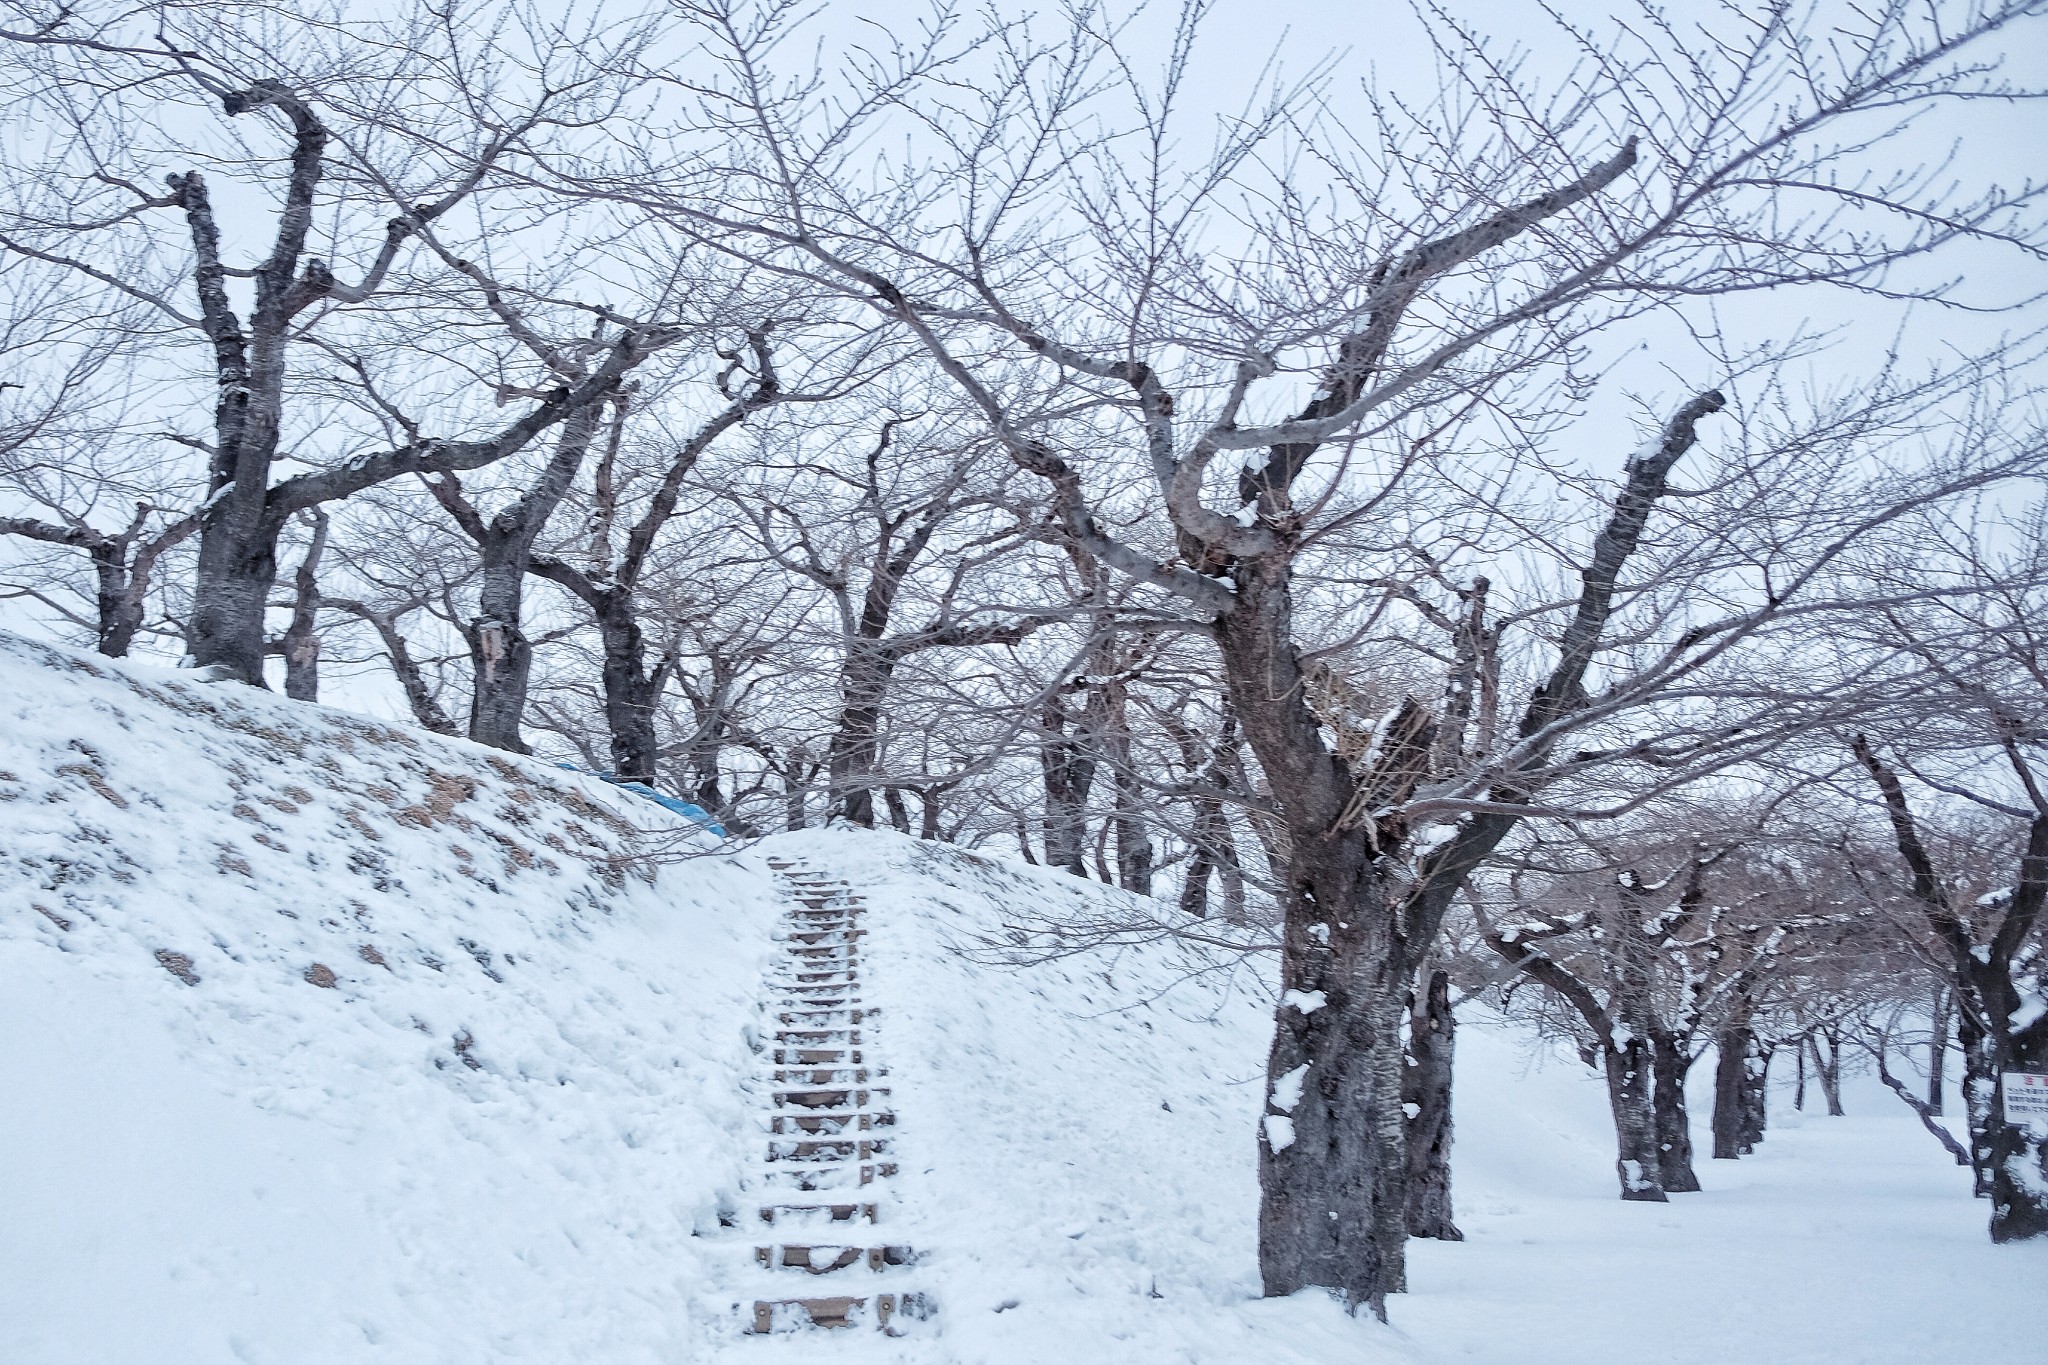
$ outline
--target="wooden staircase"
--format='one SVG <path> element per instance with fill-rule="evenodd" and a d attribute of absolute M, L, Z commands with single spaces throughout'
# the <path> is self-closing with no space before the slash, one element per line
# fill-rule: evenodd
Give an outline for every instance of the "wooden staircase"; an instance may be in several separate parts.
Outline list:
<path fill-rule="evenodd" d="M 817 1328 L 871 1327 L 900 1336 L 906 1323 L 930 1315 L 928 1297 L 898 1286 L 898 1276 L 917 1262 L 914 1249 L 865 1236 L 887 1205 L 875 1192 L 899 1172 L 890 1151 L 895 1119 L 875 1039 L 877 1011 L 860 1003 L 860 950 L 869 932 L 859 924 L 865 906 L 846 883 L 809 871 L 799 863 L 770 859 L 770 865 L 788 885 L 794 901 L 782 959 L 770 982 L 774 1031 L 767 1058 L 771 1102 L 758 1218 L 765 1227 L 802 1234 L 801 1240 L 763 1242 L 754 1248 L 755 1264 L 776 1278 L 791 1277 L 790 1293 L 755 1298 L 748 1332 L 760 1334 Z M 834 1275 L 836 1293 L 816 1294 L 808 1282 Z"/>

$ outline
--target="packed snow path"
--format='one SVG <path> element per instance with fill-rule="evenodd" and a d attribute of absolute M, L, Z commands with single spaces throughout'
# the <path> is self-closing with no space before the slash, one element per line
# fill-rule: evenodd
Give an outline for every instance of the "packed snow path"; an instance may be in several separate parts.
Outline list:
<path fill-rule="evenodd" d="M 789 886 L 793 901 L 783 949 L 770 980 L 769 1092 L 772 1096 L 758 1219 L 773 1229 L 863 1234 L 883 1221 L 887 1186 L 899 1167 L 887 1157 L 894 1120 L 875 1046 L 875 1011 L 862 1005 L 859 967 L 863 902 L 844 881 L 824 877 L 794 863 L 771 858 L 770 864 Z M 925 1296 L 894 1287 L 896 1275 L 914 1259 L 912 1250 L 871 1236 L 861 1242 L 771 1241 L 755 1247 L 755 1262 L 775 1276 L 836 1277 L 830 1293 L 772 1291 L 753 1302 L 750 1333 L 766 1333 L 811 1327 L 844 1328 L 871 1324 L 894 1336 L 903 1320 L 926 1313 Z M 855 1277 L 875 1282 L 876 1288 L 842 1283 Z"/>

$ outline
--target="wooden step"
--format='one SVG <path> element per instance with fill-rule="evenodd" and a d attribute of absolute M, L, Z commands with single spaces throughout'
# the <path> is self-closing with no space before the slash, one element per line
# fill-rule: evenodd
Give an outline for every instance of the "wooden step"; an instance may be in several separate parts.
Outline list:
<path fill-rule="evenodd" d="M 820 1065 L 859 1065 L 863 1059 L 860 1049 L 846 1047 L 819 1047 L 806 1046 L 793 1048 L 777 1048 L 772 1059 L 777 1066 Z"/>
<path fill-rule="evenodd" d="M 751 1334 L 799 1330 L 805 1327 L 836 1329 L 873 1325 L 888 1335 L 900 1335 L 899 1319 L 922 1317 L 928 1313 L 923 1296 L 914 1294 L 878 1294 L 871 1296 L 833 1296 L 755 1301 Z"/>
<path fill-rule="evenodd" d="M 760 1222 L 771 1225 L 788 1224 L 817 1225 L 823 1223 L 836 1224 L 875 1223 L 878 1205 L 870 1202 L 830 1203 L 807 1203 L 777 1203 L 762 1206 L 759 1211 Z"/>
<path fill-rule="evenodd" d="M 771 1116 L 769 1132 L 776 1135 L 809 1134 L 831 1135 L 851 1131 L 863 1131 L 894 1126 L 895 1116 L 891 1111 L 830 1114 L 776 1114 Z"/>
<path fill-rule="evenodd" d="M 761 1179 L 772 1188 L 807 1193 L 825 1192 L 866 1186 L 897 1174 L 898 1168 L 894 1162 L 861 1163 L 778 1164 L 764 1173 Z"/>
<path fill-rule="evenodd" d="M 880 1271 L 886 1267 L 911 1265 L 917 1260 L 911 1247 L 899 1245 L 863 1246 L 800 1244 L 776 1244 L 756 1247 L 755 1254 L 757 1263 L 771 1269 L 799 1269 L 815 1274 L 826 1274 L 864 1264 L 869 1270 Z"/>
<path fill-rule="evenodd" d="M 819 1162 L 857 1160 L 866 1161 L 886 1153 L 887 1139 L 865 1139 L 828 1137 L 786 1139 L 770 1142 L 767 1157 L 770 1162 Z"/>
<path fill-rule="evenodd" d="M 881 1075 L 880 1069 L 864 1067 L 814 1067 L 777 1069 L 772 1072 L 771 1080 L 780 1085 L 792 1084 L 813 1087 L 844 1085 L 865 1085 L 872 1074 Z"/>
<path fill-rule="evenodd" d="M 886 1089 L 872 1091 L 862 1088 L 819 1088 L 815 1089 L 776 1090 L 771 1098 L 775 1104 L 810 1109 L 859 1109 L 865 1107 L 873 1095 L 889 1093 Z"/>

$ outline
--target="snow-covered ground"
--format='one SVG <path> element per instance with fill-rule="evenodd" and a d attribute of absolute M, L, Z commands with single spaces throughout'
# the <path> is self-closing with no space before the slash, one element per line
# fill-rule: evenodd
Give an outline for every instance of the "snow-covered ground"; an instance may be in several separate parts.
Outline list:
<path fill-rule="evenodd" d="M 1252 1144 L 1269 1010 L 1258 961 L 1190 943 L 1103 944 L 1022 968 L 992 952 L 1018 930 L 1043 947 L 1049 927 L 1128 919 L 1144 907 L 1075 879 L 886 835 L 825 831 L 781 836 L 729 857 L 656 808 L 592 781 L 349 714 L 0 638 L 0 1171 L 0 1361 L 10 1365 L 253 1362 L 703 1361 L 1176 1362 L 1926 1362 L 2039 1359 L 2048 1247 L 1991 1248 L 1964 1179 L 1889 1094 L 1852 1089 L 1847 1120 L 1776 1110 L 1765 1148 L 1742 1163 L 1701 1162 L 1706 1191 L 1657 1207 L 1616 1201 L 1601 1085 L 1580 1066 L 1480 1018 L 1460 1034 L 1455 1183 L 1465 1244 L 1418 1244 L 1390 1326 L 1351 1319 L 1315 1295 L 1273 1303 L 1254 1297 Z M 766 856 L 794 857 L 853 882 L 869 902 L 865 984 L 899 1119 L 885 1236 L 928 1254 L 891 1278 L 931 1294 L 939 1313 L 898 1341 L 864 1333 L 742 1338 L 755 1232 L 718 1218 L 745 1208 L 762 1135 L 761 988 L 783 903 Z M 832 1276 L 794 1291 L 841 1292 Z"/>

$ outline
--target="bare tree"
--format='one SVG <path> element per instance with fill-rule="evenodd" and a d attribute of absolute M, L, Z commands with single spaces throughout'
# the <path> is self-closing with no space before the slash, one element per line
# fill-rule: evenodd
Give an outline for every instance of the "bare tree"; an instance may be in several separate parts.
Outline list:
<path fill-rule="evenodd" d="M 479 468 L 517 452 L 542 432 L 605 399 L 622 375 L 669 339 L 659 328 L 623 327 L 578 381 L 544 391 L 515 419 L 473 437 L 440 437 L 409 425 L 397 443 L 275 480 L 278 459 L 311 453 L 294 439 L 290 401 L 313 365 L 335 354 L 352 360 L 368 338 L 350 322 L 367 304 L 418 297 L 421 285 L 408 269 L 414 248 L 551 128 L 592 116 L 615 100 L 596 75 L 638 36 L 561 45 L 537 33 L 538 80 L 521 82 L 501 54 L 490 71 L 447 46 L 461 40 L 425 7 L 393 20 L 406 42 L 366 42 L 344 54 L 320 50 L 322 30 L 306 29 L 295 49 L 268 47 L 231 13 L 189 9 L 83 14 L 65 7 L 0 36 L 35 113 L 65 134 L 44 164 L 14 167 L 17 184 L 34 189 L 0 226 L 0 250 L 69 273 L 145 309 L 207 355 L 211 435 L 191 438 L 208 459 L 188 648 L 195 664 L 262 686 L 266 608 L 275 575 L 278 536 L 291 516 L 408 473 Z M 253 224 L 221 222 L 208 175 L 193 167 L 168 174 L 137 163 L 130 121 L 174 126 L 209 106 L 229 120 L 249 119 L 283 141 L 284 167 L 260 260 L 239 266 L 224 243 L 247 236 Z M 392 107 L 444 112 L 404 123 L 413 137 L 405 153 L 393 145 Z M 475 99 L 421 100 L 423 87 L 445 87 L 453 71 Z M 316 241 L 315 223 L 326 213 L 343 225 L 332 241 Z M 362 260 L 352 281 L 329 263 L 344 253 Z M 211 157 L 231 177 L 238 165 L 232 154 Z M 235 298 L 245 280 L 253 297 L 244 305 Z M 485 110 L 494 96 L 518 107 Z M 570 68 L 547 70 L 549 56 Z"/>
<path fill-rule="evenodd" d="M 1171 117 L 1192 36 L 1192 10 L 1163 79 L 1145 90 L 1117 86 L 1134 68 L 1085 16 L 1058 42 L 992 44 L 962 103 L 960 70 L 984 50 L 945 34 L 848 77 L 856 88 L 829 106 L 820 81 L 780 79 L 770 64 L 788 13 L 708 0 L 689 6 L 728 73 L 716 96 L 677 111 L 678 138 L 725 137 L 748 193 L 711 200 L 637 179 L 614 190 L 681 233 L 844 290 L 915 340 L 1021 469 L 1042 478 L 1055 519 L 1079 554 L 1179 602 L 1218 640 L 1229 701 L 1287 833 L 1282 982 L 1291 1004 L 1277 1014 L 1261 1160 L 1261 1272 L 1269 1294 L 1320 1284 L 1373 1307 L 1401 1285 L 1405 1206 L 1399 1027 L 1413 975 L 1460 883 L 1530 814 L 1576 807 L 1570 790 L 1594 768 L 1650 762 L 1655 790 L 1796 719 L 1784 705 L 1650 723 L 1651 708 L 1733 662 L 1777 623 L 1819 610 L 1844 549 L 1920 502 L 2020 471 L 2034 456 L 1953 460 L 1945 478 L 1871 484 L 1846 507 L 1854 467 L 1811 429 L 1731 455 L 1721 488 L 1779 483 L 1797 468 L 1806 506 L 1698 502 L 1654 540 L 1653 516 L 1727 395 L 1711 387 L 1676 403 L 1606 497 L 1590 547 L 1563 560 L 1576 589 L 1517 618 L 1547 654 L 1526 707 L 1481 751 L 1458 704 L 1418 699 L 1384 722 L 1364 763 L 1340 761 L 1307 702 L 1309 653 L 1334 643 L 1340 620 L 1304 625 L 1320 566 L 1341 551 L 1381 557 L 1354 580 L 1415 582 L 1414 536 L 1442 536 L 1428 572 L 1441 577 L 1456 545 L 1522 543 L 1510 521 L 1470 502 L 1457 458 L 1505 404 L 1539 427 L 1573 406 L 1572 347 L 1686 298 L 1804 282 L 1896 291 L 1894 266 L 1957 239 L 2040 244 L 2033 193 L 1947 193 L 1934 172 L 1871 179 L 1862 160 L 1907 107 L 2001 88 L 1972 45 L 2032 12 L 2024 3 L 1928 13 L 1898 5 L 1825 32 L 1772 8 L 1738 33 L 1688 39 L 1655 19 L 1633 36 L 1580 35 L 1588 63 L 1562 92 L 1522 93 L 1478 41 L 1440 22 L 1450 89 L 1440 117 L 1383 101 L 1371 130 L 1322 122 L 1284 91 L 1231 125 L 1211 162 L 1176 165 Z M 959 214 L 945 221 L 921 188 L 871 179 L 853 151 L 882 120 L 914 107 Z M 1284 130 L 1315 150 L 1346 206 L 1262 183 L 1258 149 Z M 1274 206 L 1263 220 L 1236 212 L 1231 262 L 1284 261 L 1257 282 L 1210 272 L 1201 211 L 1218 195 Z M 1096 471 L 1128 452 L 1151 478 L 1141 503 L 1106 504 Z M 1729 536 L 1771 559 L 1766 585 L 1730 596 Z M 1472 509 L 1455 531 L 1424 514 L 1438 497 Z M 1128 126 L 1136 162 L 1098 129 Z M 1121 87 L 1131 98 L 1111 114 L 1098 101 Z M 1292 420 L 1260 415 L 1292 400 Z"/>

